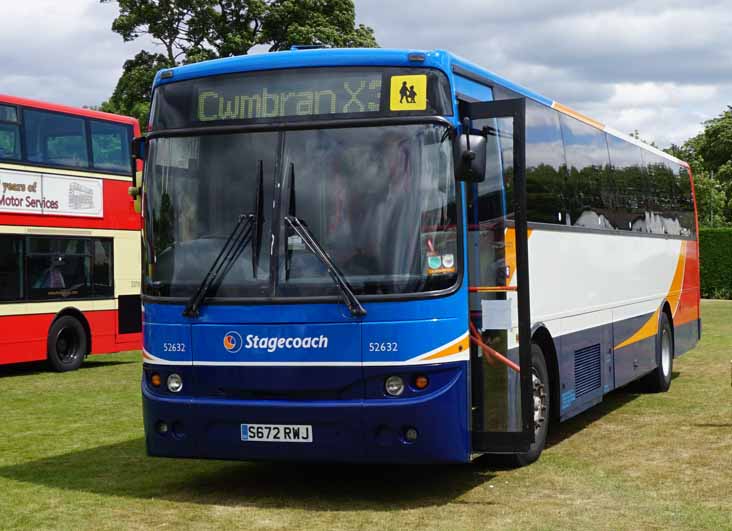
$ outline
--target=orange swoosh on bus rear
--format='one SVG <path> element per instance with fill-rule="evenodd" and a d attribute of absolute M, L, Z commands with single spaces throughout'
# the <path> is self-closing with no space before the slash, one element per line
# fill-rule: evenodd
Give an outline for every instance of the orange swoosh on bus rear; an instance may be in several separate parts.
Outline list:
<path fill-rule="evenodd" d="M 681 288 L 683 281 L 686 257 L 686 248 L 687 242 L 683 241 L 681 245 L 677 262 L 675 273 L 668 291 L 666 299 L 671 307 L 672 312 L 672 316 L 676 314 L 681 294 Z M 642 327 L 631 336 L 613 348 L 618 349 L 654 336 L 658 333 L 658 321 L 660 310 L 659 307 L 650 318 L 646 321 Z"/>

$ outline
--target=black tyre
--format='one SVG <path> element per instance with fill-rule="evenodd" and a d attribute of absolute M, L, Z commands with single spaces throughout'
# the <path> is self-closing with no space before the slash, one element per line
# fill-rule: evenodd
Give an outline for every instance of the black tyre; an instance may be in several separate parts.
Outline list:
<path fill-rule="evenodd" d="M 47 353 L 49 363 L 54 370 L 60 372 L 72 371 L 79 368 L 88 352 L 88 344 L 86 332 L 82 324 L 74 316 L 64 315 L 54 321 L 50 328 L 47 341 Z"/>
<path fill-rule="evenodd" d="M 648 392 L 666 392 L 670 388 L 674 356 L 675 351 L 673 333 L 669 319 L 666 313 L 662 312 L 660 316 L 657 336 L 656 341 L 656 356 L 657 366 L 654 371 L 645 376 L 643 381 Z"/>
<path fill-rule="evenodd" d="M 528 452 L 513 456 L 513 465 L 518 466 L 525 466 L 532 463 L 538 459 L 544 449 L 547 439 L 550 417 L 550 380 L 545 358 L 541 348 L 537 343 L 532 343 L 532 370 L 534 405 L 535 440 Z"/>

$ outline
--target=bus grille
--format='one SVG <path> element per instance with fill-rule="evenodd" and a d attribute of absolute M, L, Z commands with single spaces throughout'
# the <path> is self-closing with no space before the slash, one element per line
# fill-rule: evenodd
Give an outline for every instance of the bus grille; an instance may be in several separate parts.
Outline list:
<path fill-rule="evenodd" d="M 574 358 L 575 394 L 577 399 L 600 388 L 601 386 L 601 365 L 600 344 L 597 344 L 575 351 Z"/>

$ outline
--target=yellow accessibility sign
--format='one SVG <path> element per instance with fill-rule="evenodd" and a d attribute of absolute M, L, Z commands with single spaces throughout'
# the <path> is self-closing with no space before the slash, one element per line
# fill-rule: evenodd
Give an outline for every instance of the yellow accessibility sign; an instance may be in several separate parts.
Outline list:
<path fill-rule="evenodd" d="M 392 76 L 390 88 L 390 111 L 423 111 L 427 109 L 427 77 L 424 73 L 419 75 L 412 75 Z"/>

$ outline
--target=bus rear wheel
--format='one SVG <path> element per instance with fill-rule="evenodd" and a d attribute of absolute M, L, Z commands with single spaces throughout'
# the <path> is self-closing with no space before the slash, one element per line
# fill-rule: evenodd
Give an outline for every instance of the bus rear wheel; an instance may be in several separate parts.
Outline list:
<path fill-rule="evenodd" d="M 656 341 L 656 357 L 657 365 L 656 369 L 645 377 L 643 381 L 647 391 L 652 393 L 665 392 L 670 388 L 673 367 L 674 353 L 674 339 L 670 321 L 666 313 L 662 311 L 659 321 L 658 333 Z"/>
<path fill-rule="evenodd" d="M 545 357 L 541 348 L 537 343 L 532 343 L 532 381 L 534 424 L 534 442 L 530 447 L 528 452 L 514 455 L 512 464 L 518 467 L 529 465 L 538 459 L 545 447 L 547 438 L 550 418 L 550 379 Z"/>
<path fill-rule="evenodd" d="M 47 353 L 50 366 L 57 372 L 65 372 L 75 370 L 81 366 L 88 351 L 88 343 L 85 329 L 79 320 L 69 315 L 64 315 L 55 320 L 49 330 L 47 342 Z"/>

